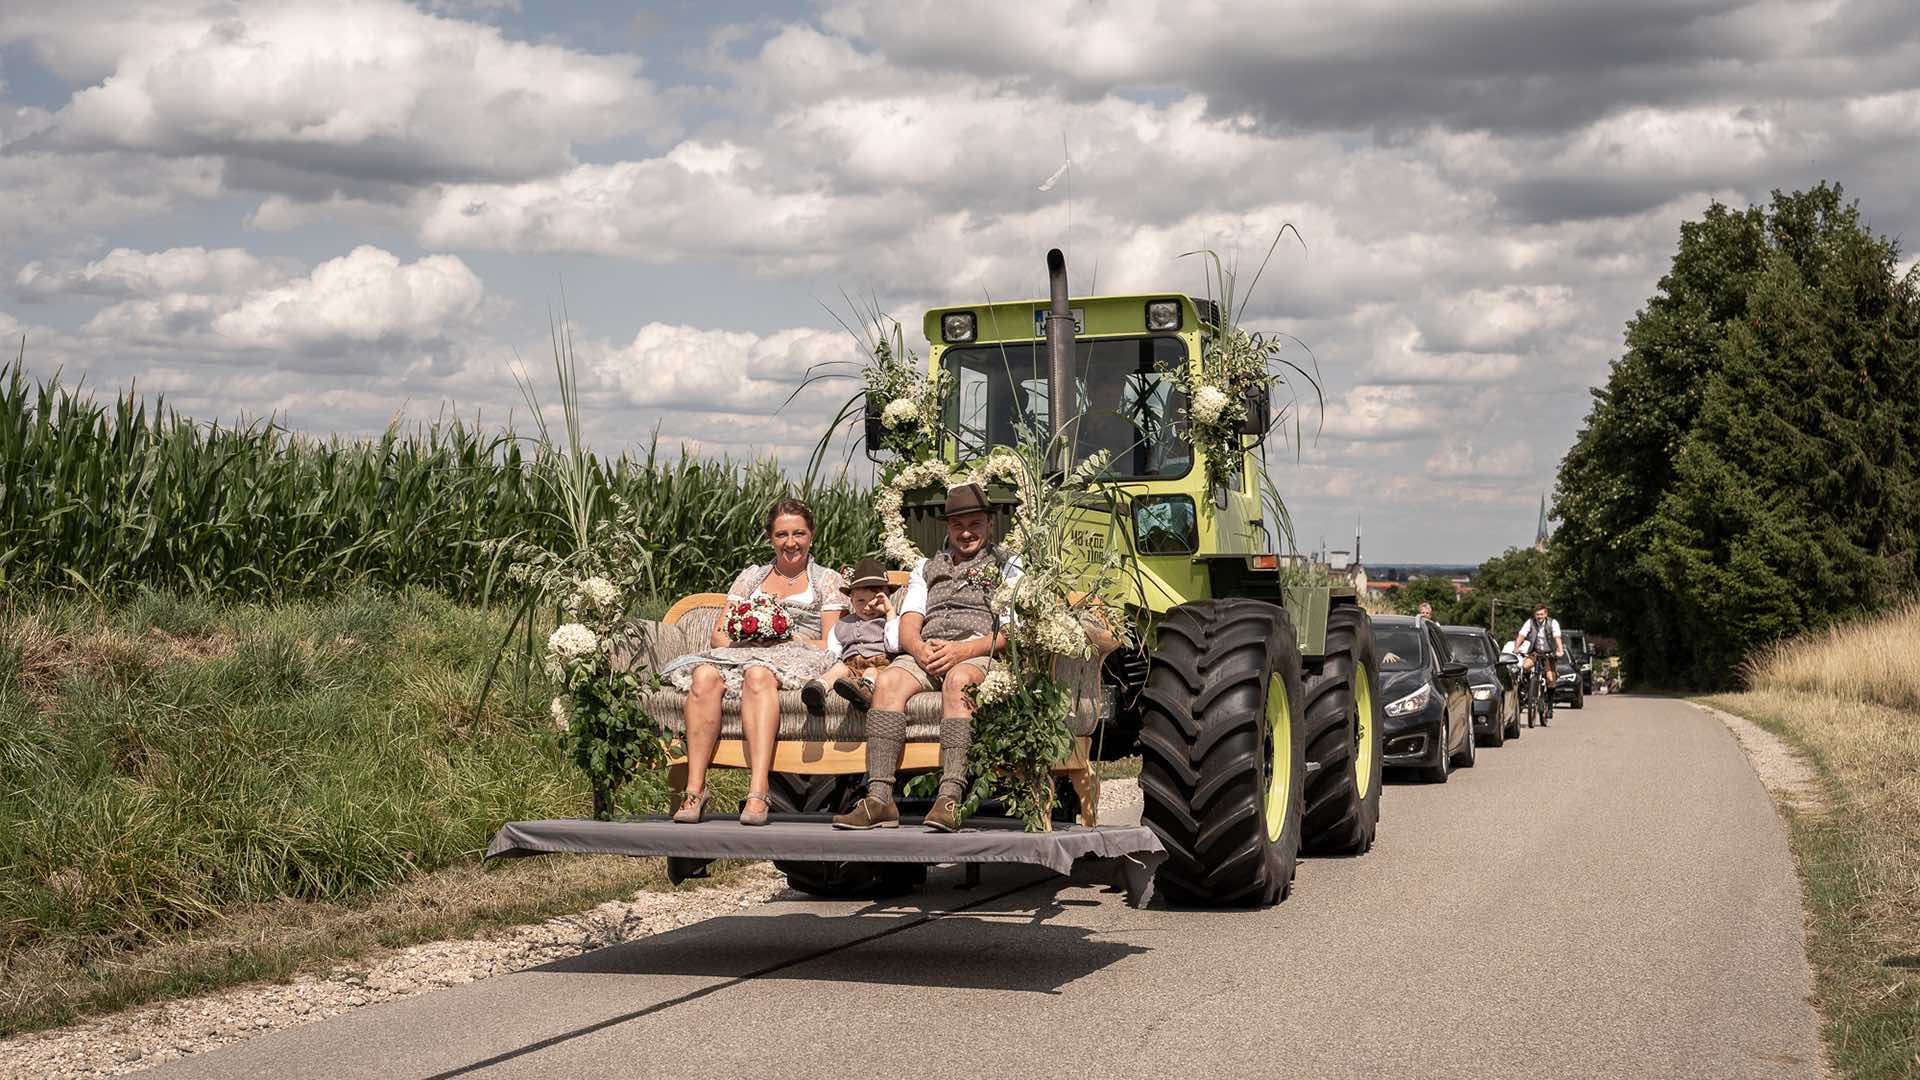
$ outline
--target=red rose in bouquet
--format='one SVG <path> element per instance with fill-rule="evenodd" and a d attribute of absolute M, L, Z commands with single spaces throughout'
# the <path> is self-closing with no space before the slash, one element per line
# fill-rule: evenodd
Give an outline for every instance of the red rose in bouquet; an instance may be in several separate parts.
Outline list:
<path fill-rule="evenodd" d="M 752 644 L 775 643 L 788 639 L 791 629 L 791 621 L 776 599 L 764 593 L 755 593 L 747 602 L 731 606 L 726 624 L 726 632 L 736 644 Z"/>

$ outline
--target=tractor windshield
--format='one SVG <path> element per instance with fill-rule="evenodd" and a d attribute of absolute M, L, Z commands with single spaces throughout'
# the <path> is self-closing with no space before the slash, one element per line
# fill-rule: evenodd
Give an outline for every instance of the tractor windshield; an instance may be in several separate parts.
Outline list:
<path fill-rule="evenodd" d="M 1104 449 L 1113 453 L 1110 476 L 1163 479 L 1186 475 L 1192 463 L 1190 444 L 1172 423 L 1184 413 L 1185 397 L 1157 367 L 1186 363 L 1185 345 L 1176 337 L 1076 341 L 1075 370 L 1077 375 L 1080 419 L 1075 457 Z M 962 459 L 982 456 L 993 447 L 1016 444 L 1019 426 L 1031 424 L 1044 433 L 1048 424 L 1048 376 L 1044 343 L 1019 343 L 956 347 L 944 353 L 945 369 L 954 377 L 945 419 Z"/>

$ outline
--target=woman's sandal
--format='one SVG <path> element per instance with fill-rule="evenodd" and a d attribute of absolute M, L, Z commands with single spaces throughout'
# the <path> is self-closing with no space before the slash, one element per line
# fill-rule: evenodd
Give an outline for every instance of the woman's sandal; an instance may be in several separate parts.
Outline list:
<path fill-rule="evenodd" d="M 749 793 L 743 801 L 739 819 L 741 825 L 756 826 L 762 826 L 768 823 L 770 807 L 770 799 L 766 793 Z M 747 809 L 747 803 L 757 801 L 761 804 L 762 808 L 757 811 Z"/>
<path fill-rule="evenodd" d="M 709 790 L 704 788 L 699 792 L 683 792 L 681 806 L 672 814 L 672 820 L 677 823 L 698 823 L 702 821 L 705 807 L 709 797 Z"/>

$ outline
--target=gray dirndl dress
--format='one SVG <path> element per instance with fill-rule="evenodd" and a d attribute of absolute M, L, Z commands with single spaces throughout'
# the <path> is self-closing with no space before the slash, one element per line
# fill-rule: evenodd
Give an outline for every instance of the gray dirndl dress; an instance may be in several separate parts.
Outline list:
<path fill-rule="evenodd" d="M 824 649 L 790 640 L 779 644 L 728 647 L 677 658 L 659 672 L 668 685 L 684 692 L 690 690 L 694 669 L 708 663 L 723 672 L 726 696 L 740 696 L 744 669 L 757 665 L 775 672 L 781 689 L 798 689 L 829 667 L 833 661 Z M 791 622 L 791 634 L 818 639 L 822 637 L 822 617 L 825 611 L 846 611 L 849 605 L 840 574 L 817 563 L 809 563 L 807 590 L 779 600 Z M 757 592 L 773 571 L 772 563 L 750 567 L 740 574 L 726 592 L 730 603 L 744 602 Z"/>

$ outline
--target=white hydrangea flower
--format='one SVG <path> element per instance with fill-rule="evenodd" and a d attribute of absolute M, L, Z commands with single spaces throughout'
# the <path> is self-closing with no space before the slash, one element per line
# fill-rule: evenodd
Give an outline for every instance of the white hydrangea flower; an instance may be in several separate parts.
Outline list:
<path fill-rule="evenodd" d="M 885 551 L 887 555 L 896 565 L 909 568 L 917 562 L 922 555 L 904 535 L 890 535 L 886 538 Z"/>
<path fill-rule="evenodd" d="M 620 601 L 620 590 L 604 577 L 594 576 L 580 581 L 577 586 L 577 593 L 579 597 L 590 604 L 602 607 L 612 607 Z"/>
<path fill-rule="evenodd" d="M 1017 692 L 1018 684 L 1011 667 L 1002 665 L 994 667 L 973 690 L 973 697 L 978 706 L 985 707 L 1011 699 Z"/>
<path fill-rule="evenodd" d="M 1056 610 L 1049 613 L 1039 623 L 1036 630 L 1037 641 L 1045 651 L 1061 656 L 1075 657 L 1084 659 L 1091 655 L 1090 644 L 1084 629 L 1071 615 L 1063 610 Z"/>
<path fill-rule="evenodd" d="M 550 636 L 547 643 L 548 651 L 559 656 L 572 658 L 589 655 L 597 649 L 599 642 L 592 630 L 578 623 L 568 623 L 557 627 Z"/>
<path fill-rule="evenodd" d="M 560 730 L 566 730 L 569 725 L 569 711 L 567 699 L 562 696 L 555 696 L 550 703 L 550 714 L 556 728 Z"/>
<path fill-rule="evenodd" d="M 1209 426 L 1218 422 L 1230 403 L 1228 395 L 1217 387 L 1209 385 L 1198 389 L 1193 396 L 1189 411 L 1190 415 L 1195 422 Z"/>
<path fill-rule="evenodd" d="M 889 430 L 917 422 L 919 411 L 919 405 L 909 398 L 897 398 L 886 405 L 882 413 L 882 424 Z"/>

